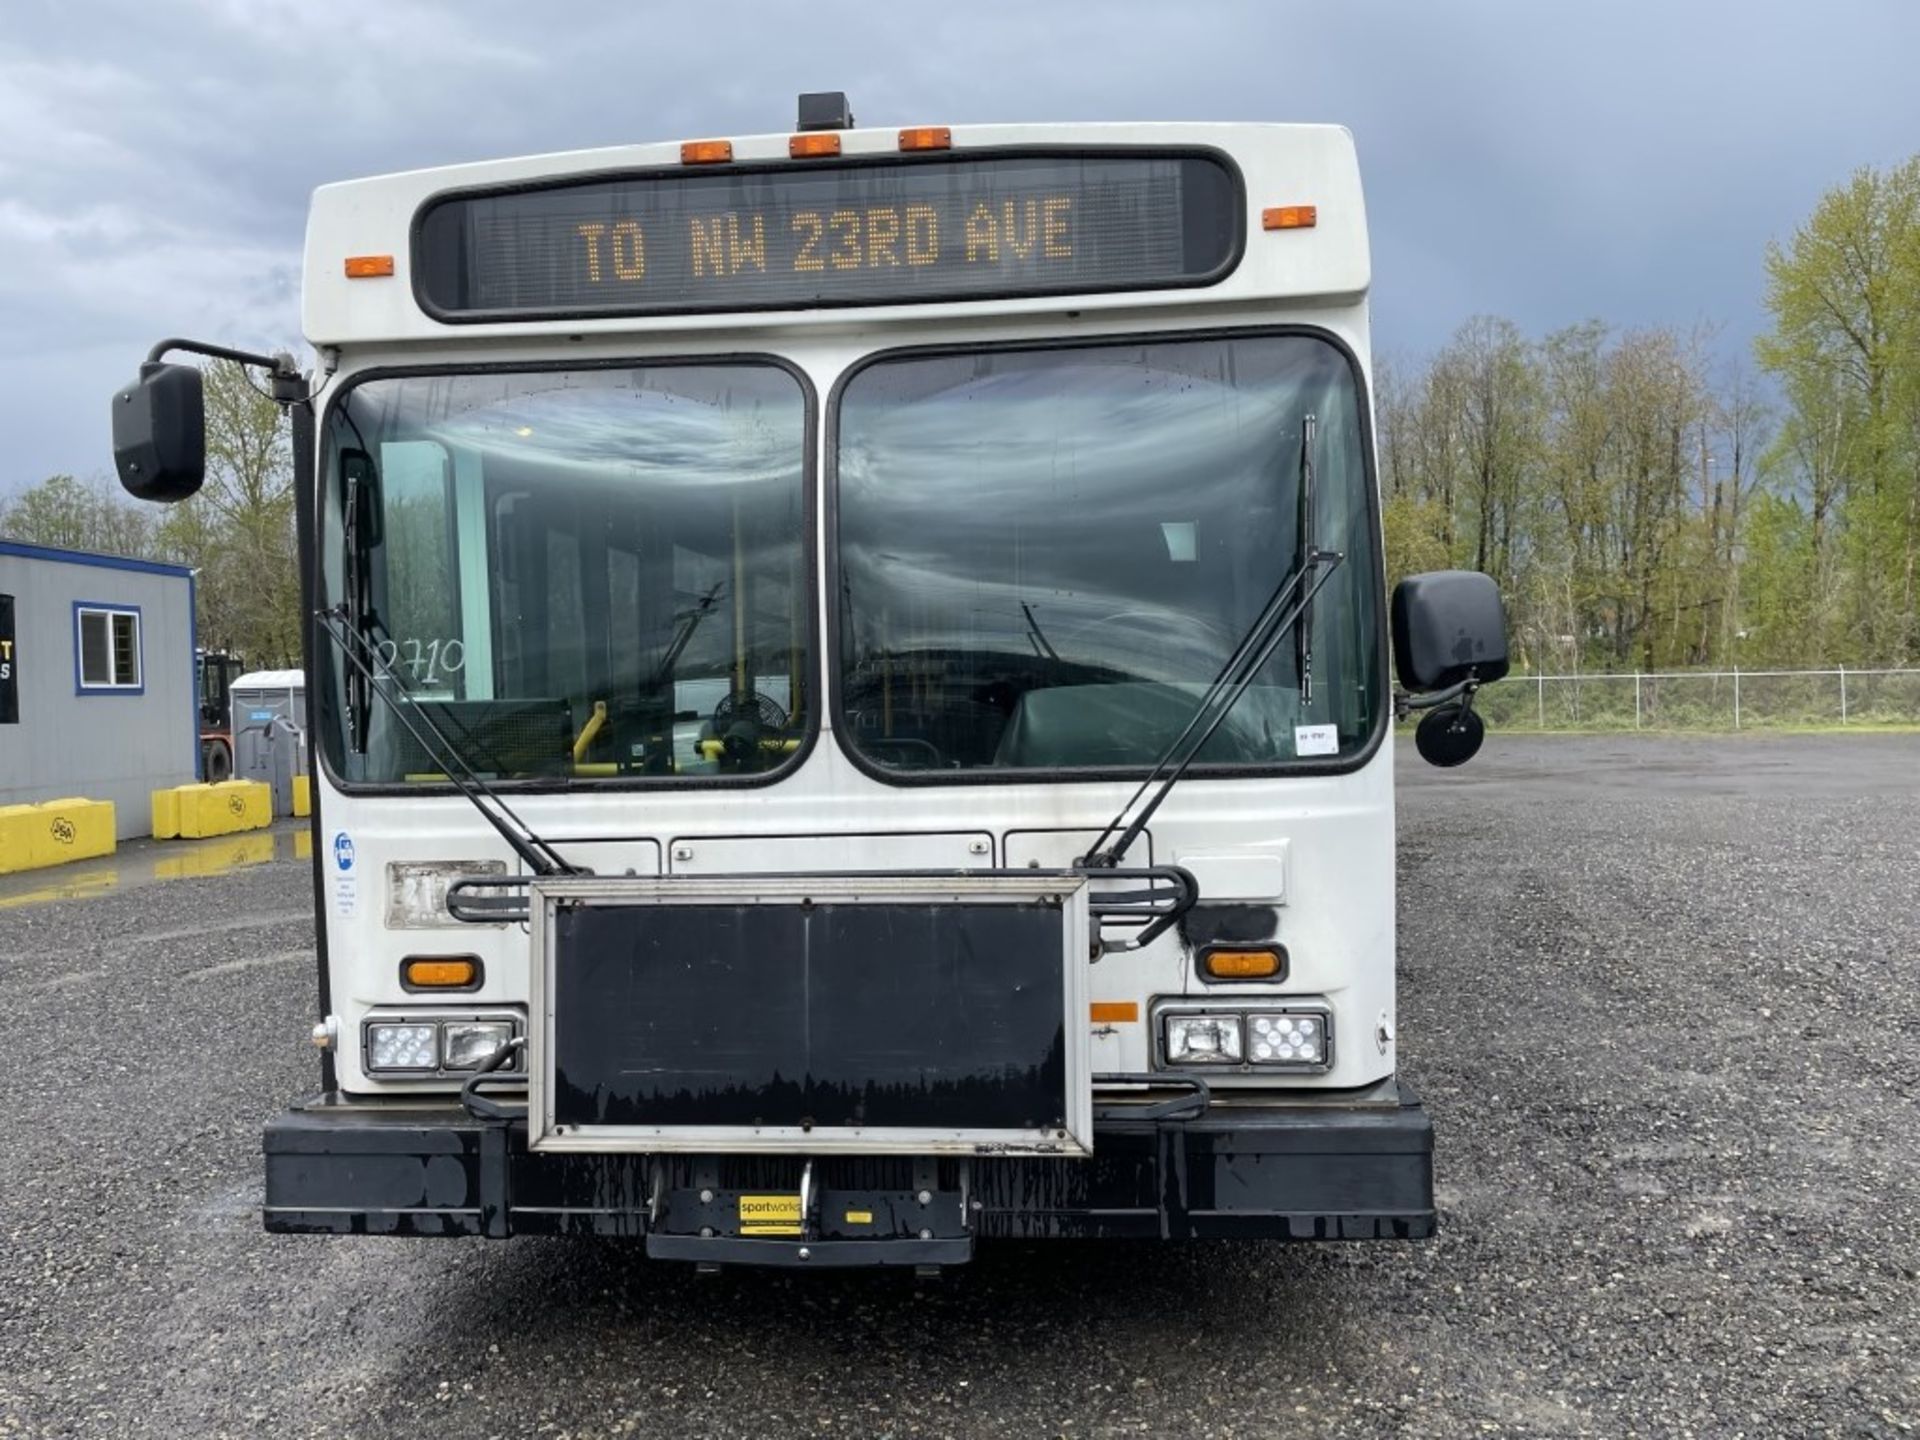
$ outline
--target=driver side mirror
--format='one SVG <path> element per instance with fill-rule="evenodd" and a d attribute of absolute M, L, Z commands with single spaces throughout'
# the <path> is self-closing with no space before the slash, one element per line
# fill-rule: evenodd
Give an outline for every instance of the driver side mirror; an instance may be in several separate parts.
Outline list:
<path fill-rule="evenodd" d="M 1416 730 L 1416 747 L 1428 762 L 1445 767 L 1460 765 L 1477 753 L 1484 736 L 1484 725 L 1471 708 L 1472 689 L 1506 676 L 1509 666 L 1505 614 L 1496 583 L 1479 572 L 1443 571 L 1407 577 L 1396 586 L 1392 599 L 1391 625 L 1397 675 L 1412 698 L 1403 702 L 1405 708 L 1431 708 Z M 1417 697 L 1434 694 L 1437 702 L 1421 706 Z M 1461 689 L 1458 698 L 1436 694 Z"/>
<path fill-rule="evenodd" d="M 202 487 L 205 465 L 204 391 L 201 370 L 191 365 L 151 362 L 142 365 L 138 381 L 115 395 L 112 404 L 112 429 L 116 473 L 125 489 L 137 499 L 170 504 L 189 498 Z"/>

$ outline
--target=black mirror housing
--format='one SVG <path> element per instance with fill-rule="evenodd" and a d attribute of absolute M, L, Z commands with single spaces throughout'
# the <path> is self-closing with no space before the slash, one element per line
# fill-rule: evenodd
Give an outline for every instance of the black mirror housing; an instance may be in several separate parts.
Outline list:
<path fill-rule="evenodd" d="M 142 365 L 138 381 L 113 396 L 112 429 L 116 473 L 127 492 L 141 500 L 172 503 L 189 498 L 202 487 L 205 468 L 204 386 L 200 369 L 191 365 L 151 362 Z"/>
<path fill-rule="evenodd" d="M 1395 588 L 1391 608 L 1391 625 L 1397 675 L 1405 689 L 1416 694 L 1439 691 L 1468 680 L 1489 684 L 1507 675 L 1509 667 L 1505 612 L 1496 583 L 1484 573 L 1466 571 L 1439 571 L 1404 578 Z"/>

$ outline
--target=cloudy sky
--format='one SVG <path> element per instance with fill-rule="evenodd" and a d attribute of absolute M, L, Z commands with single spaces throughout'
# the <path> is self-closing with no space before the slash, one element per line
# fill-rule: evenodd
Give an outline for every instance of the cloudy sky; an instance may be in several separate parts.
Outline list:
<path fill-rule="evenodd" d="M 1473 313 L 1505 314 L 1533 333 L 1593 315 L 1624 325 L 1715 323 L 1730 353 L 1764 325 L 1762 253 L 1856 166 L 1893 164 L 1920 149 L 1920 3 L 1896 0 L 1255 0 L 1245 3 L 1025 0 L 626 4 L 311 0 L 5 0 L 0 67 L 0 494 L 58 472 L 107 472 L 107 399 L 157 337 L 179 333 L 277 349 L 296 342 L 298 265 L 307 193 L 324 180 L 510 154 L 787 128 L 800 89 L 847 89 L 861 123 L 1158 119 L 1341 121 L 1357 134 L 1374 231 L 1377 343 L 1392 353 L 1428 352 Z"/>

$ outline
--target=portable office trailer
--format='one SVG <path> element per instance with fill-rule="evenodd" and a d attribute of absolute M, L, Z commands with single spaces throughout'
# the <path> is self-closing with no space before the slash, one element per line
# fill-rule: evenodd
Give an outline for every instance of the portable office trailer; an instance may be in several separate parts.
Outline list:
<path fill-rule="evenodd" d="M 118 839 L 149 833 L 151 790 L 197 779 L 199 756 L 193 576 L 182 566 L 0 540 L 0 806 L 77 796 L 114 802 Z"/>

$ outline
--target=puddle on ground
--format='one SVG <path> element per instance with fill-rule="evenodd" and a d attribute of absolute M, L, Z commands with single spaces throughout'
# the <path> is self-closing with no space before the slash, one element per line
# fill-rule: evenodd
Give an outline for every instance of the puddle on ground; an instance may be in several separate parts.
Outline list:
<path fill-rule="evenodd" d="M 311 829 L 304 821 L 283 821 L 266 830 L 204 840 L 125 841 L 113 857 L 0 877 L 0 910 L 53 902 L 87 899 L 164 880 L 218 875 L 274 861 L 307 860 L 311 855 Z"/>

